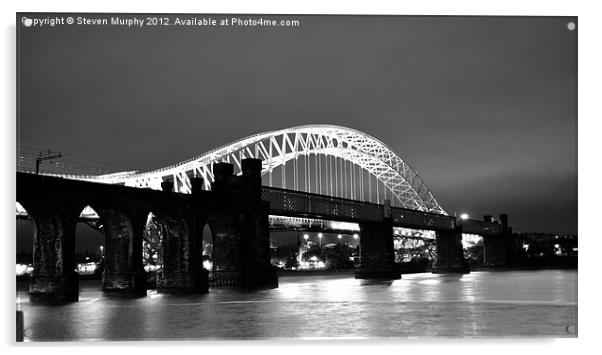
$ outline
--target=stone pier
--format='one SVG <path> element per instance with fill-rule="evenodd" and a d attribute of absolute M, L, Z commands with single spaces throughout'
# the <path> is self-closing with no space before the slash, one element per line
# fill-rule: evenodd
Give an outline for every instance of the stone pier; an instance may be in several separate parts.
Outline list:
<path fill-rule="evenodd" d="M 143 268 L 142 253 L 142 246 L 145 223 L 143 216 L 132 218 L 122 211 L 112 208 L 102 208 L 96 210 L 104 224 L 105 241 L 104 258 L 105 267 L 102 278 L 103 284 L 102 289 L 106 292 L 137 296 L 146 295 L 147 275 Z"/>
<path fill-rule="evenodd" d="M 394 262 L 393 227 L 392 219 L 388 215 L 380 222 L 360 224 L 360 264 L 356 269 L 354 278 L 358 279 L 393 280 L 401 278 L 399 265 Z"/>
<path fill-rule="evenodd" d="M 453 230 L 449 231 L 436 231 L 436 251 L 437 253 L 436 260 L 433 264 L 433 273 L 469 273 L 469 266 L 464 257 L 462 242 L 462 229 L 457 227 Z"/>
<path fill-rule="evenodd" d="M 163 293 L 208 293 L 208 272 L 202 268 L 201 258 L 202 254 L 199 242 L 202 241 L 202 231 L 198 231 L 192 219 L 199 218 L 194 209 L 188 223 L 181 214 L 173 208 L 162 211 L 157 217 L 158 222 L 163 226 L 165 232 L 162 243 L 163 266 L 162 271 L 158 274 L 157 285 L 157 291 Z M 191 179 L 192 187 L 192 193 L 196 195 L 202 190 L 203 180 L 199 178 Z M 173 182 L 162 182 L 162 190 L 168 194 L 173 194 Z"/>
<path fill-rule="evenodd" d="M 278 286 L 277 274 L 275 269 L 270 263 L 269 234 L 269 205 L 261 200 L 261 172 L 262 164 L 260 159 L 242 159 L 242 176 L 233 176 L 233 165 L 226 163 L 220 163 L 213 165 L 214 181 L 212 188 L 215 198 L 214 208 L 209 217 L 209 223 L 214 237 L 213 266 L 213 287 L 233 287 L 249 289 L 256 288 L 273 288 Z"/>
<path fill-rule="evenodd" d="M 43 204 L 33 204 L 24 206 L 28 212 L 34 228 L 33 269 L 29 287 L 29 293 L 31 301 L 67 302 L 78 301 L 78 275 L 75 271 L 74 249 L 75 243 L 75 225 L 74 210 L 48 202 Z"/>
<path fill-rule="evenodd" d="M 500 214 L 501 230 L 500 235 L 487 235 L 483 236 L 484 250 L 483 249 L 484 265 L 495 268 L 498 267 L 506 266 L 508 262 L 508 256 L 510 244 L 510 236 L 508 224 L 508 214 Z M 484 216 L 484 220 L 487 222 L 492 222 L 492 216 Z"/>

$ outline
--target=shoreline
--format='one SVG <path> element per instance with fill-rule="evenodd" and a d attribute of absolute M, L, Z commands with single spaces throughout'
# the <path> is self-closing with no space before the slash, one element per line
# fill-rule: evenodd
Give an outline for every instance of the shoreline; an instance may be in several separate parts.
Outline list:
<path fill-rule="evenodd" d="M 474 266 L 469 268 L 469 272 L 478 271 L 489 271 L 493 272 L 516 271 L 528 271 L 551 270 L 578 270 L 578 266 L 575 259 L 575 263 L 560 265 L 536 265 L 504 266 L 496 267 Z M 278 270 L 277 272 L 278 276 L 304 276 L 315 275 L 320 276 L 343 275 L 354 275 L 355 271 L 355 268 L 344 268 L 346 269 L 332 270 L 325 269 L 311 270 Z M 413 269 L 403 270 L 401 274 L 431 273 L 432 269 L 428 267 L 424 269 Z M 80 275 L 78 280 L 101 280 L 101 275 Z M 29 281 L 29 276 L 16 276 L 16 281 L 18 282 Z"/>
<path fill-rule="evenodd" d="M 559 265 L 553 266 L 535 266 L 515 266 L 493 267 L 476 267 L 468 269 L 471 272 L 477 272 L 488 271 L 492 272 L 531 271 L 554 270 L 573 270 L 578 271 L 577 267 Z M 278 276 L 304 276 L 315 275 L 319 276 L 342 275 L 354 275 L 356 269 L 350 268 L 346 269 L 336 270 L 290 270 L 278 270 Z M 416 270 L 401 272 L 401 275 L 421 273 L 432 273 L 431 267 L 423 270 Z"/>

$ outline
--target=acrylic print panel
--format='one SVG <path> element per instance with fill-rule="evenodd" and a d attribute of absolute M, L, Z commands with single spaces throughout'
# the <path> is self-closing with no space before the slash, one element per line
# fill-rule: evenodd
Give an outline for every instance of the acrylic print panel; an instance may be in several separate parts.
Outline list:
<path fill-rule="evenodd" d="M 22 341 L 309 339 L 444 337 L 577 337 L 576 55 L 578 26 L 576 17 L 382 16 L 67 13 L 17 13 L 17 23 L 17 308 L 17 339 Z"/>

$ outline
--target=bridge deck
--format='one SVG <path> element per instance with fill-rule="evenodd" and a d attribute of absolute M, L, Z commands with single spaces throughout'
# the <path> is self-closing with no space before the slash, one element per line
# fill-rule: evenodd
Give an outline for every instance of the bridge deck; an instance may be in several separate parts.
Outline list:
<path fill-rule="evenodd" d="M 262 186 L 262 199 L 270 204 L 270 215 L 275 215 L 289 217 L 301 217 L 346 222 L 365 223 L 382 221 L 386 213 L 390 213 L 394 226 L 428 230 L 453 230 L 456 226 L 456 217 L 396 207 L 388 207 L 378 204 L 285 189 Z M 88 195 L 117 196 L 149 201 L 165 198 L 165 194 L 154 190 L 73 180 L 22 173 L 17 173 L 17 199 L 24 195 L 55 195 L 68 190 L 72 194 L 85 191 Z M 501 233 L 500 224 L 474 220 L 462 221 L 463 232 L 472 234 L 485 235 L 496 235 Z M 187 194 L 175 193 L 169 195 L 178 201 L 184 202 L 193 196 Z M 206 198 L 210 200 L 211 191 L 202 191 Z"/>
<path fill-rule="evenodd" d="M 270 187 L 262 187 L 262 199 L 270 203 L 270 213 L 286 216 L 297 217 L 319 218 L 352 222 L 381 222 L 385 215 L 385 206 L 377 204 L 347 199 Z M 453 230 L 455 226 L 455 217 L 395 207 L 391 207 L 390 211 L 394 226 L 420 229 L 443 230 Z"/>

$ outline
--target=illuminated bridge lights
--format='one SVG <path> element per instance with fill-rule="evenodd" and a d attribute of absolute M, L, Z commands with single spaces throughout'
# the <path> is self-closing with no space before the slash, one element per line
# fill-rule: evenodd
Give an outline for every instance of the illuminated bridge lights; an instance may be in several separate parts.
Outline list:
<path fill-rule="evenodd" d="M 53 174 L 66 178 L 144 188 L 161 189 L 161 181 L 172 181 L 176 192 L 191 193 L 190 177 L 203 177 L 205 189 L 209 190 L 214 179 L 213 164 L 220 162 L 232 163 L 237 174 L 241 173 L 242 160 L 246 158 L 257 158 L 263 161 L 262 175 L 264 179 L 264 185 L 362 201 L 381 204 L 388 198 L 393 206 L 447 215 L 417 173 L 383 142 L 361 131 L 335 125 L 306 125 L 256 134 L 215 149 L 189 160 L 164 168 L 147 172 L 128 171 L 102 175 L 79 176 Z"/>
<path fill-rule="evenodd" d="M 394 236 L 405 238 L 428 239 L 436 239 L 436 232 L 431 230 L 409 229 L 411 228 L 394 227 L 393 232 Z"/>
<path fill-rule="evenodd" d="M 464 233 L 462 235 L 462 242 L 463 248 L 467 248 L 472 247 L 477 245 L 483 241 L 483 237 L 481 235 Z"/>
<path fill-rule="evenodd" d="M 269 221 L 270 229 L 295 230 L 304 230 L 313 229 L 337 231 L 350 232 L 359 232 L 360 228 L 359 224 L 355 223 L 334 221 L 306 218 L 279 216 L 269 215 Z"/>

